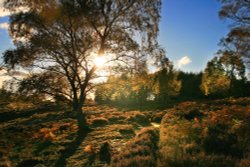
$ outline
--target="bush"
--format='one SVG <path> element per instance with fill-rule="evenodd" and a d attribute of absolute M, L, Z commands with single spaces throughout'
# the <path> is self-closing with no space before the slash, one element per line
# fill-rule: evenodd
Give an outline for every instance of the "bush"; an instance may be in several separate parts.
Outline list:
<path fill-rule="evenodd" d="M 119 132 L 124 135 L 134 135 L 135 133 L 133 129 L 120 129 Z"/>
<path fill-rule="evenodd" d="M 250 161 L 250 156 L 246 157 L 245 159 L 241 159 L 241 160 L 237 165 L 237 167 L 249 167 Z"/>
<path fill-rule="evenodd" d="M 40 159 L 26 159 L 28 160 L 24 160 L 17 165 L 17 167 L 30 167 L 33 166 L 31 167 L 36 166 L 39 164 L 43 164 L 44 162 Z"/>
<path fill-rule="evenodd" d="M 160 123 L 162 119 L 165 114 L 165 112 L 153 112 L 152 116 L 151 117 L 151 122 L 153 122 Z"/>
<path fill-rule="evenodd" d="M 208 126 L 208 131 L 204 139 L 203 140 L 202 146 L 203 146 L 205 152 L 211 154 L 217 154 L 230 155 L 236 157 L 242 157 L 242 151 L 236 148 L 235 145 L 237 142 L 237 137 L 235 134 L 229 133 L 228 132 L 228 127 L 222 124 L 217 124 L 209 127 Z"/>
<path fill-rule="evenodd" d="M 126 116 L 118 115 L 119 116 L 115 115 L 111 115 L 108 119 L 111 124 L 118 123 L 122 123 L 120 124 L 124 123 L 124 121 L 127 117 Z"/>
<path fill-rule="evenodd" d="M 159 166 L 180 167 L 198 166 L 201 167 L 229 167 L 231 166 L 244 167 L 249 161 L 245 158 L 249 156 L 250 147 L 249 143 L 250 139 L 250 116 L 249 107 L 240 104 L 238 105 L 237 101 L 228 101 L 227 106 L 224 101 L 221 105 L 217 101 L 215 104 L 211 102 L 207 103 L 189 103 L 191 102 L 182 103 L 174 108 L 168 110 L 161 123 L 160 134 L 160 155 Z"/>
<path fill-rule="evenodd" d="M 109 124 L 109 121 L 107 119 L 103 118 L 93 118 L 95 119 L 91 120 L 91 126 L 94 127 L 104 126 Z"/>
<path fill-rule="evenodd" d="M 158 131 L 156 129 L 152 128 L 145 128 L 138 132 L 138 133 L 135 138 L 131 139 L 120 153 L 113 158 L 113 162 L 112 166 L 117 167 L 156 167 L 157 163 L 157 152 L 158 148 L 157 144 L 159 139 Z"/>
<path fill-rule="evenodd" d="M 135 113 L 135 114 L 127 118 L 127 121 L 132 123 L 136 123 L 143 126 L 147 126 L 150 125 L 150 121 L 149 120 L 144 114 L 140 113 Z"/>
<path fill-rule="evenodd" d="M 159 161 L 158 163 L 158 167 L 198 167 L 235 167 L 237 161 L 234 159 L 230 157 L 221 156 L 215 155 L 208 156 L 203 154 L 198 154 L 200 155 L 192 156 L 184 156 L 181 158 L 174 159 L 170 158 L 169 157 L 164 159 L 164 161 Z"/>

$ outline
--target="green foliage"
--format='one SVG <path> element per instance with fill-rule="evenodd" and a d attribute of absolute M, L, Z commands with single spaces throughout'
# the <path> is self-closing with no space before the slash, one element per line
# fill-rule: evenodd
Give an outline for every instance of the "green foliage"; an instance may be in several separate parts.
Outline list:
<path fill-rule="evenodd" d="M 178 95 L 181 88 L 181 83 L 178 79 L 178 74 L 174 70 L 172 62 L 171 62 L 166 58 L 165 58 L 161 61 L 160 70 L 154 73 L 153 78 L 153 94 L 155 95 L 156 99 L 155 99 L 159 104 L 163 106 L 167 104 L 172 97 L 176 97 Z"/>
<path fill-rule="evenodd" d="M 166 57 L 165 64 L 156 73 L 148 74 L 146 70 L 133 74 L 123 74 L 120 76 L 110 76 L 107 81 L 107 82 L 97 88 L 95 93 L 96 101 L 100 103 L 115 104 L 126 106 L 141 106 L 146 105 L 145 103 L 153 102 L 159 106 L 165 106 L 171 102 L 171 98 L 177 97 L 179 94 L 181 86 L 181 82 L 178 78 L 178 74 L 175 70 L 174 72 L 172 64 Z"/>
<path fill-rule="evenodd" d="M 177 77 L 178 77 L 177 73 L 175 72 L 171 69 L 169 70 L 163 69 L 155 74 L 153 89 L 153 95 L 154 93 L 156 97 L 156 101 L 161 105 L 163 105 L 169 102 L 169 100 L 173 97 L 177 97 L 181 88 L 181 83 L 178 79 Z"/>
<path fill-rule="evenodd" d="M 244 86 L 245 82 L 245 67 L 240 57 L 234 55 L 230 52 L 223 52 L 221 56 L 219 57 L 215 57 L 210 61 L 207 64 L 207 66 L 203 75 L 202 80 L 201 88 L 203 92 L 206 96 L 210 95 L 219 97 L 232 96 L 238 96 L 243 94 L 242 86 Z"/>
<path fill-rule="evenodd" d="M 210 74 L 210 75 L 205 72 L 203 76 L 201 88 L 206 96 L 211 95 L 211 94 L 214 95 L 224 97 L 227 95 L 229 88 L 230 83 L 229 79 L 220 72 L 218 71 L 213 72 L 215 73 Z"/>
<path fill-rule="evenodd" d="M 149 78 L 149 76 L 145 74 L 143 75 L 137 75 L 131 76 L 123 74 L 119 77 L 110 76 L 107 81 L 107 82 L 97 88 L 95 93 L 96 99 L 97 102 L 110 103 L 108 102 L 119 104 L 132 104 L 130 105 L 137 104 L 141 104 L 147 100 L 147 98 L 150 88 L 150 83 L 147 82 Z"/>

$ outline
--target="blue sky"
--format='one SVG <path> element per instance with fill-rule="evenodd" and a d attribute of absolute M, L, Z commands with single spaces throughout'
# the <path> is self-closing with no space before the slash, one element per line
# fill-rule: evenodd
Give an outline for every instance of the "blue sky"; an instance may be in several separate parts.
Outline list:
<path fill-rule="evenodd" d="M 210 60 L 219 48 L 218 44 L 221 38 L 226 35 L 228 31 L 227 24 L 223 21 L 219 19 L 218 15 L 218 11 L 220 8 L 220 3 L 216 0 L 163 0 L 162 12 L 162 16 L 160 26 L 159 41 L 162 47 L 166 49 L 168 57 L 176 64 L 181 58 L 185 57 L 180 65 L 182 70 L 187 71 L 191 71 L 198 72 L 204 69 L 208 60 Z M 192 61 L 188 64 L 184 65 L 187 59 L 187 56 Z"/>
<path fill-rule="evenodd" d="M 219 49 L 218 44 L 221 38 L 226 35 L 228 31 L 227 24 L 218 18 L 218 12 L 220 5 L 217 0 L 163 0 L 162 12 L 162 16 L 160 24 L 160 28 L 159 41 L 160 45 L 167 51 L 167 55 L 175 64 L 177 69 L 179 67 L 181 70 L 188 71 L 198 72 L 204 69 L 208 60 L 212 58 L 215 52 Z M 0 17 L 0 54 L 1 53 L 12 46 L 6 29 L 4 29 L 2 25 L 8 21 L 7 17 Z M 1 9 L 0 10 L 0 16 L 1 16 Z"/>
<path fill-rule="evenodd" d="M 11 41 L 9 37 L 7 29 L 4 27 L 5 23 L 9 22 L 8 21 L 8 18 L 6 17 L 0 17 L 0 53 L 1 53 L 5 50 L 11 47 L 12 46 Z"/>

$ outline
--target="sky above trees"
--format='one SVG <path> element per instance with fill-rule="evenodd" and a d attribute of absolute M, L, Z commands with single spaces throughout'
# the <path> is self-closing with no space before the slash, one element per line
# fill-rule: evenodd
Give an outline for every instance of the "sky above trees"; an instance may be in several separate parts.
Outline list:
<path fill-rule="evenodd" d="M 175 62 L 176 67 L 180 67 L 183 71 L 192 71 L 197 72 L 202 70 L 205 68 L 206 64 L 214 55 L 218 49 L 218 44 L 221 38 L 227 34 L 228 30 L 228 24 L 224 21 L 220 20 L 218 16 L 218 12 L 220 8 L 220 3 L 216 0 L 203 1 L 199 0 L 164 0 L 162 8 L 162 17 L 160 25 L 160 29 L 159 42 L 167 51 L 167 55 L 171 60 Z"/>
<path fill-rule="evenodd" d="M 228 25 L 225 21 L 221 21 L 218 16 L 218 11 L 220 8 L 220 3 L 216 0 L 203 1 L 199 0 L 164 0 L 162 8 L 162 16 L 160 24 L 160 28 L 159 41 L 160 45 L 167 51 L 167 55 L 174 63 L 176 68 L 180 68 L 181 70 L 188 71 L 198 72 L 204 69 L 208 61 L 213 57 L 215 52 L 218 51 L 218 44 L 221 38 L 227 34 L 228 30 Z M 12 43 L 7 31 L 8 25 L 8 13 L 2 10 L 2 4 L 3 0 L 0 0 L 0 53 L 4 52 L 8 48 L 12 47 Z"/>

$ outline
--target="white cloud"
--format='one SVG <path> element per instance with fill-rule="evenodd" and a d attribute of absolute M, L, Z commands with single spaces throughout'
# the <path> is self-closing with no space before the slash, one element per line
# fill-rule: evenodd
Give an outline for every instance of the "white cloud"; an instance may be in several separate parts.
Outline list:
<path fill-rule="evenodd" d="M 193 61 L 187 56 L 185 56 L 183 57 L 177 61 L 177 65 L 179 69 L 180 68 L 185 65 L 189 64 Z"/>
<path fill-rule="evenodd" d="M 0 29 L 8 29 L 9 25 L 6 21 L 5 23 L 0 23 Z"/>

